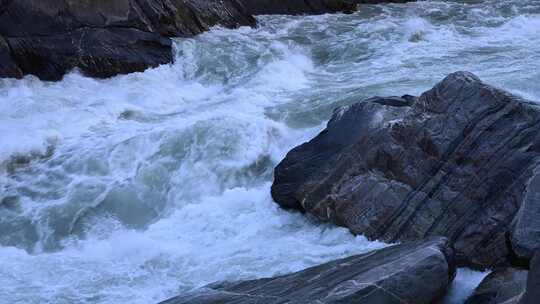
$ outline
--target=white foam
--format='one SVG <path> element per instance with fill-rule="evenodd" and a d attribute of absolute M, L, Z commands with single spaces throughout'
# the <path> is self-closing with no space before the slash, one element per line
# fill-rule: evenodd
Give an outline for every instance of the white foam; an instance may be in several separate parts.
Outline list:
<path fill-rule="evenodd" d="M 448 293 L 443 301 L 443 304 L 459 304 L 464 303 L 470 295 L 471 296 L 475 289 L 480 283 L 490 272 L 484 272 L 474 271 L 470 269 L 466 268 L 458 268 L 454 281 L 450 287 Z"/>
<path fill-rule="evenodd" d="M 291 148 L 318 133 L 335 108 L 375 95 L 418 94 L 452 71 L 469 69 L 488 81 L 532 98 L 540 95 L 538 60 L 540 32 L 535 31 L 539 15 L 519 1 L 514 3 L 520 16 L 507 14 L 507 10 L 496 5 L 431 2 L 367 7 L 355 15 L 329 15 L 306 17 L 263 17 L 260 28 L 217 29 L 193 39 L 176 40 L 178 58 L 174 64 L 105 80 L 93 80 L 72 72 L 58 83 L 47 83 L 30 76 L 22 80 L 0 80 L 0 164 L 16 155 L 37 154 L 37 160 L 8 174 L 0 169 L 0 200 L 17 198 L 15 209 L 0 207 L 0 225 L 8 234 L 0 232 L 0 241 L 35 251 L 31 254 L 12 247 L 0 247 L 0 299 L 10 302 L 52 303 L 151 303 L 215 280 L 253 278 L 291 272 L 329 260 L 384 246 L 351 235 L 344 229 L 313 222 L 303 216 L 280 210 L 269 196 L 272 169 Z M 460 269 L 447 303 L 460 303 L 483 275 Z M 39 160 L 47 151 L 54 145 L 53 157 Z"/>

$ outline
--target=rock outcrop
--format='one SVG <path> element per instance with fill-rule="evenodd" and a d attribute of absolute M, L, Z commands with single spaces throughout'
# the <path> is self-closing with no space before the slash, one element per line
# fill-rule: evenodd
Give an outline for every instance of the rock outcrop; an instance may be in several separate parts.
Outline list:
<path fill-rule="evenodd" d="M 473 294 L 466 302 L 466 304 L 519 304 L 521 299 L 525 291 L 527 282 L 527 275 L 528 271 L 512 268 L 504 268 L 502 269 L 497 269 L 488 275 L 475 290 Z"/>
<path fill-rule="evenodd" d="M 185 37 L 200 33 L 217 24 L 229 27 L 255 24 L 255 19 L 246 12 L 242 4 L 236 0 L 127 0 L 109 1 L 105 0 L 87 1 L 53 0 L 1 0 L 0 5 L 0 39 L 0 77 L 20 77 L 25 74 L 32 74 L 46 80 L 58 80 L 71 69 L 78 68 L 86 75 L 98 77 L 105 77 L 142 70 L 172 61 L 171 42 L 168 37 L 176 36 Z"/>
<path fill-rule="evenodd" d="M 382 98 L 376 97 L 336 110 L 324 131 L 307 143 L 293 149 L 276 168 L 272 196 L 284 208 L 297 209 L 349 228 L 353 233 L 391 242 L 418 239 L 430 236 L 447 236 L 455 248 L 459 265 L 483 268 L 508 264 L 508 256 L 513 253 L 509 241 L 512 222 L 516 216 L 514 239 L 523 240 L 517 243 L 527 251 L 535 246 L 537 222 L 525 213 L 517 214 L 521 206 L 536 213 L 535 194 L 537 190 L 535 171 L 540 159 L 540 107 L 536 104 L 488 85 L 469 72 L 459 72 L 450 75 L 432 89 L 418 97 L 410 96 Z"/>
<path fill-rule="evenodd" d="M 445 238 L 434 238 L 429 240 L 407 243 L 390 247 L 360 255 L 334 261 L 291 274 L 278 277 L 248 281 L 216 283 L 190 293 L 178 296 L 161 304 L 167 304 L 254 303 L 276 304 L 281 303 L 354 303 L 371 304 L 434 303 L 442 297 L 455 275 L 455 267 L 451 250 Z"/>

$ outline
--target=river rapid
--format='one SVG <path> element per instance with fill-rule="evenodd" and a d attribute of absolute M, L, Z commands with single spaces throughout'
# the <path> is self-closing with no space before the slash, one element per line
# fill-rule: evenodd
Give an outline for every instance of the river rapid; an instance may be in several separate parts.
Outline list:
<path fill-rule="evenodd" d="M 214 281 L 258 278 L 288 273 L 327 261 L 386 246 L 305 216 L 281 210 L 269 197 L 273 168 L 290 149 L 320 132 L 335 107 L 350 104 L 371 96 L 420 94 L 451 72 L 467 69 L 487 82 L 540 102 L 540 0 L 488 0 L 484 1 L 435 1 L 388 5 L 366 5 L 353 15 L 291 16 L 259 16 L 259 28 L 216 29 L 195 38 L 175 40 L 176 63 L 137 73 L 104 80 L 85 78 L 75 71 L 56 83 L 43 82 L 31 76 L 21 80 L 1 79 L 0 89 L 0 303 L 153 303 Z M 445 303 L 461 303 L 486 274 L 461 268 Z"/>

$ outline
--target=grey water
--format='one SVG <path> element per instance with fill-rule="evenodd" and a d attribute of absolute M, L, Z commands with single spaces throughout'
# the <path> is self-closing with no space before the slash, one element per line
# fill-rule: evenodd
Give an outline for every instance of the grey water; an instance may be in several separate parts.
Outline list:
<path fill-rule="evenodd" d="M 380 248 L 386 245 L 350 235 L 348 231 L 279 209 L 269 196 L 273 168 L 290 149 L 320 132 L 335 107 L 350 104 L 371 96 L 420 94 L 451 72 L 467 69 L 488 82 L 535 101 L 540 101 L 540 0 L 481 0 L 475 1 L 431 1 L 402 4 L 362 6 L 358 13 L 315 16 L 261 16 L 258 28 L 216 29 L 194 38 L 175 40 L 176 63 L 138 73 L 102 80 L 87 78 L 74 71 L 57 83 L 42 82 L 31 75 L 22 80 L 0 79 L 0 303 L 153 303 L 214 281 L 256 278 L 289 273 L 333 259 Z M 461 268 L 446 303 L 462 303 L 485 274 Z"/>

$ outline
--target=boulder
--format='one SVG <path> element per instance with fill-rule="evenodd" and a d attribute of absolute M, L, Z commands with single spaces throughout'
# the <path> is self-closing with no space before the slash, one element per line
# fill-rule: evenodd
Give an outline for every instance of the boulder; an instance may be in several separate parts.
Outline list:
<path fill-rule="evenodd" d="M 396 245 L 364 254 L 334 261 L 291 274 L 277 277 L 246 281 L 216 283 L 166 301 L 161 304 L 189 304 L 263 303 L 267 304 L 288 303 L 356 303 L 371 304 L 434 303 L 442 297 L 455 275 L 455 268 L 452 251 L 448 246 L 447 240 L 443 238 L 434 238 L 427 240 Z"/>
<path fill-rule="evenodd" d="M 455 248 L 458 264 L 475 268 L 484 268 L 508 264 L 512 250 L 507 237 L 513 220 L 527 196 L 533 197 L 535 185 L 533 178 L 540 158 L 540 108 L 537 104 L 488 85 L 471 73 L 458 72 L 450 75 L 432 89 L 417 97 L 407 95 L 400 97 L 375 97 L 336 110 L 326 128 L 312 140 L 293 149 L 276 168 L 272 192 L 273 199 L 284 208 L 295 209 L 312 214 L 324 221 L 330 221 L 350 229 L 353 233 L 390 242 L 420 239 L 430 236 L 446 236 Z M 523 216 L 514 227 L 524 227 L 531 218 Z"/>
<path fill-rule="evenodd" d="M 514 268 L 504 268 L 502 269 L 496 269 L 485 278 L 475 290 L 473 294 L 466 302 L 466 304 L 518 304 L 526 288 L 528 271 Z"/>
<path fill-rule="evenodd" d="M 112 1 L 106 0 L 84 1 L 58 0 L 2 0 L 0 4 L 0 35 L 4 38 L 0 43 L 0 77 L 20 77 L 24 74 L 34 74 L 45 80 L 58 80 L 71 69 L 78 68 L 88 76 L 105 77 L 142 70 L 173 61 L 170 37 L 174 36 L 187 37 L 206 31 L 212 26 L 219 24 L 229 27 L 244 25 L 255 25 L 255 19 L 246 12 L 242 4 L 236 0 L 124 0 Z"/>

